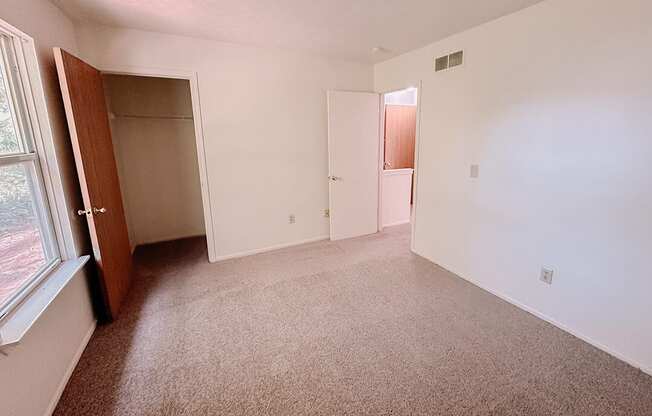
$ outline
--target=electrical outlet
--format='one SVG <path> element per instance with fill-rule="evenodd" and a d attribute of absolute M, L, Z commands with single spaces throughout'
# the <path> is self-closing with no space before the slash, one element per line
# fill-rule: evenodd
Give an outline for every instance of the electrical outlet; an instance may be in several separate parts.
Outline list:
<path fill-rule="evenodd" d="M 295 224 L 296 220 L 296 219 L 294 214 L 290 214 L 288 218 L 289 225 L 290 224 Z"/>
<path fill-rule="evenodd" d="M 550 285 L 552 284 L 553 276 L 553 271 L 552 269 L 548 269 L 544 267 L 541 270 L 540 280 Z"/>
<path fill-rule="evenodd" d="M 324 209 L 324 216 L 325 218 L 329 218 L 330 216 L 330 210 L 328 209 Z"/>
<path fill-rule="evenodd" d="M 475 164 L 472 164 L 470 167 L 470 177 L 473 178 L 478 178 L 479 176 L 479 165 Z"/>

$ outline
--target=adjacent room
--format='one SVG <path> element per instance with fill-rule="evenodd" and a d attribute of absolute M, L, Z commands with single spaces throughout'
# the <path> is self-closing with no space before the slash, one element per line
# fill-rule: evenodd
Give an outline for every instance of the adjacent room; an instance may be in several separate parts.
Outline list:
<path fill-rule="evenodd" d="M 412 87 L 404 90 L 389 92 L 382 95 L 383 107 L 383 123 L 382 146 L 383 150 L 382 169 L 381 207 L 379 211 L 382 218 L 381 223 L 382 227 L 387 227 L 410 223 L 413 211 L 414 193 L 413 189 L 416 146 L 417 116 L 417 88 Z"/>
<path fill-rule="evenodd" d="M 645 0 L 406 0 L 402 1 L 344 0 L 138 1 L 123 0 L 0 0 L 0 416 L 244 415 L 652 415 L 652 315 L 649 258 L 652 251 L 652 116 L 652 2 Z"/>

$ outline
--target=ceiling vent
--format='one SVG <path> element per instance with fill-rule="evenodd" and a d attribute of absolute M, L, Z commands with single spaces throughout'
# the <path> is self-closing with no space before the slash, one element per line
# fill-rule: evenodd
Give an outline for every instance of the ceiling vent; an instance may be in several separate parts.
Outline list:
<path fill-rule="evenodd" d="M 463 61 L 463 51 L 459 51 L 448 55 L 436 58 L 435 61 L 435 71 L 437 72 L 452 68 L 458 66 L 462 65 Z"/>

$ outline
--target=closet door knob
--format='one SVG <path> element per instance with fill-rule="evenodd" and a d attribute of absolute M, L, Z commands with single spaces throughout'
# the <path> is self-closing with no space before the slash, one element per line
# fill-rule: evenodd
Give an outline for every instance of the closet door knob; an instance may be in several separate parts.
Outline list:
<path fill-rule="evenodd" d="M 105 207 L 99 208 L 94 207 L 93 210 L 93 211 L 95 214 L 106 213 L 106 211 L 107 211 Z"/>
<path fill-rule="evenodd" d="M 81 209 L 77 211 L 77 214 L 81 216 L 84 215 L 91 215 L 92 212 L 90 208 L 89 209 L 81 210 Z"/>

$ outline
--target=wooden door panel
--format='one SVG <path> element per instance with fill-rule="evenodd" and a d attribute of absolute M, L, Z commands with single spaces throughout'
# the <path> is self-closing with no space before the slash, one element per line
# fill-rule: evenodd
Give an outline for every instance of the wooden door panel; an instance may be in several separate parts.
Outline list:
<path fill-rule="evenodd" d="M 94 255 L 98 267 L 101 291 L 106 314 L 109 319 L 115 319 L 129 288 L 131 279 L 131 254 L 110 129 L 101 73 L 96 69 L 74 56 L 56 47 L 54 52 L 70 133 L 89 228 Z"/>
<path fill-rule="evenodd" d="M 393 169 L 414 168 L 415 138 L 416 140 L 416 106 L 398 105 L 385 105 L 385 169 Z"/>

